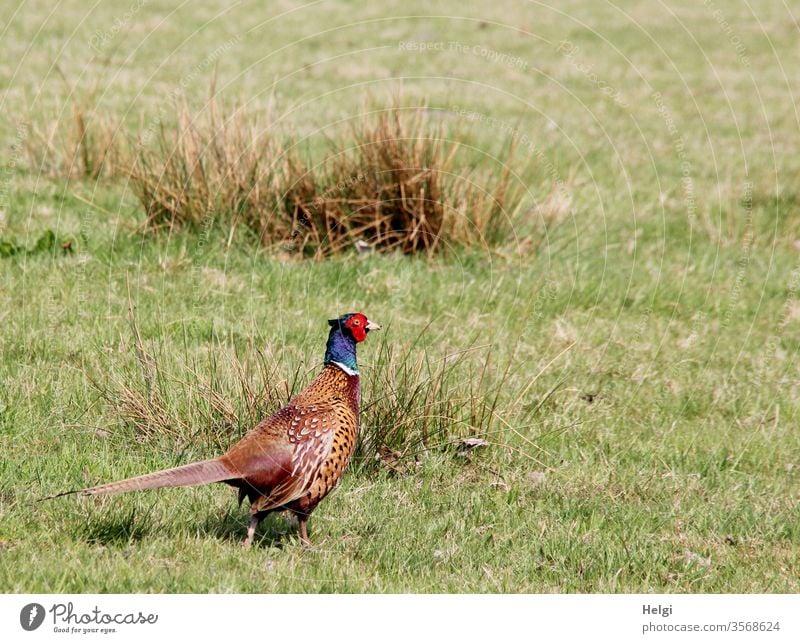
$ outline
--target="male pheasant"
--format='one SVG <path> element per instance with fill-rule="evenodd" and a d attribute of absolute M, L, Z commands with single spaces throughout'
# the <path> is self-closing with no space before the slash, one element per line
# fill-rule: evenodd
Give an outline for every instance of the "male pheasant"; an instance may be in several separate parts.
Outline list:
<path fill-rule="evenodd" d="M 288 509 L 298 517 L 301 543 L 308 547 L 307 521 L 314 508 L 337 484 L 354 450 L 357 438 L 360 388 L 355 346 L 366 339 L 368 331 L 381 329 L 361 313 L 351 313 L 329 321 L 330 329 L 322 371 L 311 384 L 284 407 L 252 429 L 226 453 L 215 459 L 207 460 L 73 492 L 85 495 L 104 495 L 127 491 L 223 482 L 239 489 L 239 503 L 246 497 L 251 505 L 251 518 L 244 546 L 251 546 L 258 523 L 269 512 Z"/>

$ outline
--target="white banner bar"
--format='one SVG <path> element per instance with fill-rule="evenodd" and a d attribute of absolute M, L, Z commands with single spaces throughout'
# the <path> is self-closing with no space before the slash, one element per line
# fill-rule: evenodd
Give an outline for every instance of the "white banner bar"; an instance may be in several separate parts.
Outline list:
<path fill-rule="evenodd" d="M 148 641 L 216 640 L 227 643 L 254 641 L 316 641 L 324 643 L 448 641 L 512 642 L 560 640 L 605 641 L 744 641 L 800 642 L 800 595 L 398 595 L 0 595 L 0 641 Z"/>

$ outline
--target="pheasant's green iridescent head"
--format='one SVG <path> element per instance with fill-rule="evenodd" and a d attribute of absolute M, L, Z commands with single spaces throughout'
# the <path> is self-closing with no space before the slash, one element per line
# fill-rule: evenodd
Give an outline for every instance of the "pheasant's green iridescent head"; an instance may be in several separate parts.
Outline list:
<path fill-rule="evenodd" d="M 330 330 L 324 362 L 326 364 L 335 364 L 350 374 L 358 374 L 358 369 L 356 355 L 356 345 L 365 340 L 368 333 L 373 330 L 379 330 L 381 326 L 369 320 L 363 313 L 348 313 L 336 319 L 329 320 Z"/>

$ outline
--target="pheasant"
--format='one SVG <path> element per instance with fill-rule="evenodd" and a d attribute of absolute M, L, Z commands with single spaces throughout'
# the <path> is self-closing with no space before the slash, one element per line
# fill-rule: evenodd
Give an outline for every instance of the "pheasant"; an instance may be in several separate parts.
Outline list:
<path fill-rule="evenodd" d="M 310 545 L 307 530 L 308 518 L 319 502 L 336 486 L 352 455 L 357 440 L 360 387 L 355 345 L 365 340 L 368 332 L 381 328 L 361 313 L 351 313 L 329 321 L 330 329 L 322 371 L 307 388 L 290 400 L 288 404 L 252 429 L 226 453 L 214 459 L 202 461 L 59 495 L 78 493 L 89 496 L 105 495 L 128 491 L 224 482 L 238 489 L 239 503 L 248 498 L 251 516 L 244 547 L 251 546 L 259 522 L 271 511 L 289 510 L 298 517 L 300 540 L 305 547 Z"/>

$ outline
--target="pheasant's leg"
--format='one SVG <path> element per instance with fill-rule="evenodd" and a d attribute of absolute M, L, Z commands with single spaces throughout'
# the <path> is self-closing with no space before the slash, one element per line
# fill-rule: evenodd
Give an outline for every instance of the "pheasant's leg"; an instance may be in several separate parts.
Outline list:
<path fill-rule="evenodd" d="M 247 533 L 247 536 L 242 546 L 246 548 L 251 546 L 253 541 L 256 529 L 261 519 L 255 514 L 250 517 L 251 518 Z"/>
<path fill-rule="evenodd" d="M 298 514 L 299 528 L 299 533 L 301 542 L 304 547 L 310 547 L 311 543 L 308 537 L 307 528 L 308 515 Z"/>

